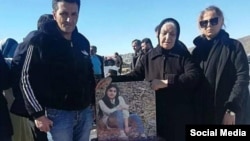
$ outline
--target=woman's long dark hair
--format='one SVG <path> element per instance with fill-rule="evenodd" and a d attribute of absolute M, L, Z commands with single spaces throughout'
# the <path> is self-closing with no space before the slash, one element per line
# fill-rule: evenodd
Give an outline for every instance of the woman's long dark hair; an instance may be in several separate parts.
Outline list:
<path fill-rule="evenodd" d="M 119 105 L 119 98 L 118 100 L 119 94 L 120 92 L 118 87 L 116 86 L 118 85 L 113 84 L 109 84 L 111 85 L 107 86 L 107 88 L 106 88 L 104 97 L 102 99 L 106 106 L 110 108 L 114 108 L 115 106 Z M 110 88 L 115 88 L 116 90 L 115 102 L 113 105 L 111 102 L 110 98 L 109 98 L 107 93 Z M 102 111 L 101 110 L 99 105 L 99 116 L 102 117 L 103 115 Z"/>

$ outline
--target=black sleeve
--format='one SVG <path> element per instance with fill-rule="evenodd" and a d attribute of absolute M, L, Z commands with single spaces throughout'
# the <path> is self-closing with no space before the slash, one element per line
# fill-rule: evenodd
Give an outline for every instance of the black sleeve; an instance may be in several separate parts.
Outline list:
<path fill-rule="evenodd" d="M 4 90 L 9 88 L 11 83 L 10 76 L 10 70 L 7 64 L 4 59 L 1 50 L 0 52 L 0 90 Z"/>
<path fill-rule="evenodd" d="M 39 47 L 35 45 L 31 44 L 28 48 L 23 67 L 21 77 L 21 88 L 23 95 L 26 107 L 27 111 L 28 109 L 29 114 L 35 118 L 45 115 L 45 112 L 43 106 L 40 104 L 38 99 L 37 98 L 37 92 L 36 95 L 33 88 L 34 83 L 33 82 L 31 86 L 31 82 L 35 76 L 39 75 L 38 72 L 43 72 L 41 71 L 37 71 L 40 70 L 39 66 L 40 56 Z M 36 82 L 38 83 L 38 79 Z M 44 85 L 40 85 L 42 87 Z M 37 84 L 35 85 L 39 85 L 39 84 Z"/>

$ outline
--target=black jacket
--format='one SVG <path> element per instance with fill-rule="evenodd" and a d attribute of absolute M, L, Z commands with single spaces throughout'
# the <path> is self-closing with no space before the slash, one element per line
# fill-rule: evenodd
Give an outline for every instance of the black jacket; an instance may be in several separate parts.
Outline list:
<path fill-rule="evenodd" d="M 222 30 L 215 38 L 210 41 L 206 40 L 205 37 L 199 36 L 193 40 L 196 46 L 192 53 L 194 59 L 200 66 L 203 70 L 205 76 L 202 83 L 200 83 L 200 92 L 203 96 L 201 103 L 203 110 L 203 120 L 204 124 L 221 124 L 226 110 L 228 109 L 236 113 L 236 123 L 241 124 L 246 121 L 243 121 L 246 116 L 245 113 L 250 113 L 245 111 L 246 106 L 249 95 L 248 85 L 249 83 L 249 69 L 247 57 L 244 49 L 241 43 L 234 39 L 229 38 L 229 34 Z M 212 74 L 208 72 L 215 72 Z M 206 50 L 210 48 L 210 51 Z M 214 57 L 218 57 L 215 60 Z"/>
<path fill-rule="evenodd" d="M 35 118 L 44 115 L 44 107 L 65 110 L 81 110 L 94 103 L 95 89 L 95 82 L 92 65 L 90 58 L 89 51 L 90 46 L 88 40 L 76 30 L 72 33 L 72 40 L 70 41 L 65 39 L 59 32 L 56 22 L 52 22 L 46 23 L 41 33 L 35 36 L 31 40 L 23 67 L 21 79 L 21 88 L 24 94 L 24 98 L 28 112 Z"/>
<path fill-rule="evenodd" d="M 15 51 L 13 58 L 11 62 L 12 88 L 13 94 L 15 98 L 11 107 L 10 111 L 15 114 L 19 116 L 28 117 L 30 117 L 26 108 L 25 109 L 25 104 L 23 99 L 23 95 L 20 88 L 20 81 L 22 69 L 25 59 L 27 51 L 29 44 L 30 39 L 40 33 L 40 31 L 36 30 L 34 31 L 32 31 L 25 37 L 23 42 L 19 43 Z"/>
<path fill-rule="evenodd" d="M 141 55 L 142 51 L 141 53 L 141 49 L 139 52 L 135 52 L 133 57 L 132 58 L 130 69 L 133 70 L 135 68 L 137 60 Z"/>
<path fill-rule="evenodd" d="M 3 94 L 3 90 L 8 89 L 10 86 L 10 71 L 7 64 L 6 63 L 2 55 L 2 53 L 0 50 L 0 137 L 11 137 L 9 136 L 13 135 L 13 131 L 12 124 L 10 118 L 9 111 L 7 106 L 7 102 Z"/>

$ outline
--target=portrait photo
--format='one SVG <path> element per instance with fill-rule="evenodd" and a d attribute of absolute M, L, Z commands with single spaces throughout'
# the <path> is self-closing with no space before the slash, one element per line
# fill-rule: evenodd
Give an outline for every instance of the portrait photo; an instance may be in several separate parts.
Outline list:
<path fill-rule="evenodd" d="M 155 99 L 155 93 L 149 86 L 149 82 L 143 81 L 137 81 L 133 82 L 114 82 L 101 89 L 96 90 L 96 115 L 97 131 L 98 141 L 111 141 L 115 140 L 120 141 L 124 140 L 135 141 L 148 141 L 156 139 L 156 122 Z"/>

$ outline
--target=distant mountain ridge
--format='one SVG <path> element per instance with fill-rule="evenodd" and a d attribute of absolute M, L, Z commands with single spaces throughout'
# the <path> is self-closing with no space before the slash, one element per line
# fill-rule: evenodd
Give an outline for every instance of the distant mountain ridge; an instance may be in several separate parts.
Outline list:
<path fill-rule="evenodd" d="M 250 54 L 250 35 L 243 37 L 238 39 L 243 45 L 245 50 L 247 54 Z"/>
<path fill-rule="evenodd" d="M 250 57 L 250 35 L 243 37 L 238 39 L 243 45 L 246 52 Z M 132 59 L 133 53 L 128 53 L 126 54 L 121 54 L 122 57 L 125 64 L 125 66 L 126 66 L 131 63 Z M 190 52 L 192 51 L 194 47 L 190 47 L 188 48 Z"/>

